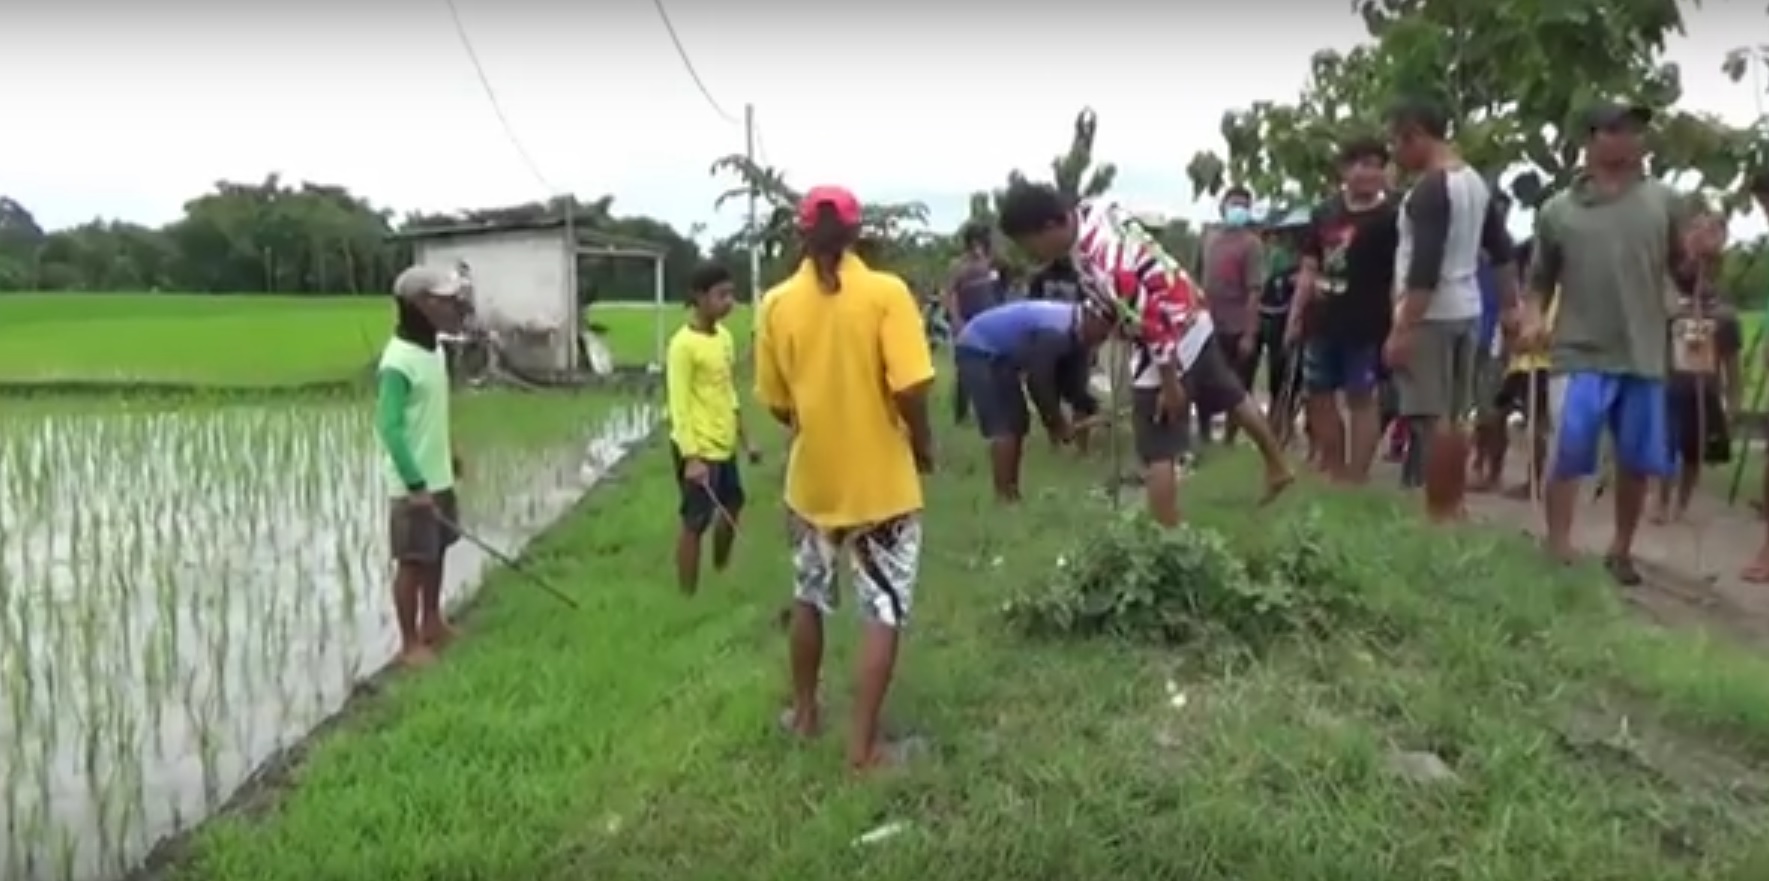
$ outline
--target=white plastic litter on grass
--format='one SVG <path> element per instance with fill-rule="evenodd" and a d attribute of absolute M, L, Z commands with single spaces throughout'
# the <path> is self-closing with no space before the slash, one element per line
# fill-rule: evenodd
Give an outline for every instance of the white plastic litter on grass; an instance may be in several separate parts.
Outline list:
<path fill-rule="evenodd" d="M 907 831 L 910 826 L 908 822 L 894 821 L 869 830 L 858 837 L 851 843 L 855 846 L 867 845 L 879 843 Z"/>

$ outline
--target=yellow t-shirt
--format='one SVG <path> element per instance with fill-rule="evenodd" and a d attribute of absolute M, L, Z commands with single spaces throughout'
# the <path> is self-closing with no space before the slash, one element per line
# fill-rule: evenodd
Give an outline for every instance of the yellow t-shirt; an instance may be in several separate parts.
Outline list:
<path fill-rule="evenodd" d="M 808 261 L 765 296 L 756 339 L 757 397 L 765 407 L 792 413 L 796 431 L 787 467 L 786 502 L 791 510 L 818 528 L 829 530 L 868 525 L 922 509 L 922 489 L 907 432 L 898 415 L 893 395 L 933 380 L 934 370 L 919 308 L 904 281 L 896 275 L 873 270 L 851 253 L 839 266 L 841 290 L 833 295 L 823 292 Z"/>
<path fill-rule="evenodd" d="M 709 334 L 684 325 L 673 335 L 668 346 L 665 376 L 672 439 L 682 456 L 717 461 L 728 460 L 734 455 L 738 441 L 738 401 L 733 378 L 735 350 L 731 333 L 719 325 Z"/>
<path fill-rule="evenodd" d="M 1507 372 L 1513 374 L 1550 370 L 1551 362 L 1546 352 L 1523 352 L 1512 357 Z M 1544 324 L 1550 333 L 1555 324 L 1560 297 L 1557 291 L 1549 303 L 1544 316 Z"/>

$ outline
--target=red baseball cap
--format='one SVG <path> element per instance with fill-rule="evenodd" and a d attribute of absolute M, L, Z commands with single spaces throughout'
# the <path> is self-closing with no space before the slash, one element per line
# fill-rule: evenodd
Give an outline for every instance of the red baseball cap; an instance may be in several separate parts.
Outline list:
<path fill-rule="evenodd" d="M 858 200 L 851 191 L 839 186 L 827 185 L 810 188 L 803 197 L 798 208 L 798 223 L 801 229 L 807 229 L 814 225 L 818 217 L 820 206 L 827 204 L 832 207 L 841 222 L 848 226 L 857 227 L 861 224 L 861 208 Z"/>

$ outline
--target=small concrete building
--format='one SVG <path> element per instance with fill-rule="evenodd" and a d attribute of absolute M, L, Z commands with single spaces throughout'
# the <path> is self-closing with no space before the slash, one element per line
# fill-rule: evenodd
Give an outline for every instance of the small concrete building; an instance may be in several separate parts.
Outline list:
<path fill-rule="evenodd" d="M 397 233 L 394 238 L 411 243 L 414 263 L 454 267 L 464 263 L 471 272 L 475 312 L 482 327 L 495 336 L 502 356 L 521 370 L 563 377 L 581 370 L 579 336 L 585 329 L 578 296 L 578 257 L 624 257 L 649 261 L 654 268 L 658 342 L 655 369 L 661 370 L 665 249 L 658 245 L 571 226 L 562 217 L 538 221 L 415 228 Z"/>

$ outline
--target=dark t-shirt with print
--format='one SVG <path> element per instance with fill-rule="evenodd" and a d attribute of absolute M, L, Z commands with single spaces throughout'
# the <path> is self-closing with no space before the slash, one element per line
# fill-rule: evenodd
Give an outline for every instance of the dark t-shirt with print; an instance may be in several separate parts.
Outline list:
<path fill-rule="evenodd" d="M 1080 300 L 1080 276 L 1072 263 L 1066 258 L 1061 258 L 1040 269 L 1031 276 L 1028 286 L 1028 298 L 1075 302 Z"/>
<path fill-rule="evenodd" d="M 1683 273 L 1674 273 L 1679 294 L 1677 307 L 1672 314 L 1670 328 L 1672 359 L 1670 380 L 1673 390 L 1693 393 L 1699 383 L 1717 392 L 1720 368 L 1739 356 L 1742 346 L 1741 324 L 1735 309 L 1719 297 L 1713 288 L 1699 289 L 1694 279 Z"/>
<path fill-rule="evenodd" d="M 955 261 L 950 272 L 948 284 L 953 294 L 961 319 L 967 320 L 1003 302 L 1005 298 L 999 274 L 992 260 L 980 256 L 966 255 Z"/>
<path fill-rule="evenodd" d="M 1399 242 L 1397 206 L 1388 198 L 1372 207 L 1353 211 L 1342 196 L 1334 196 L 1316 207 L 1304 235 L 1302 255 L 1315 261 L 1319 273 L 1310 314 L 1306 316 L 1311 336 L 1349 345 L 1377 345 L 1386 337 L 1391 322 L 1395 279 L 1395 255 Z"/>

